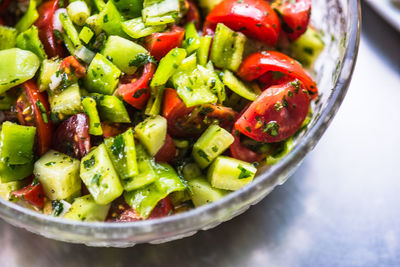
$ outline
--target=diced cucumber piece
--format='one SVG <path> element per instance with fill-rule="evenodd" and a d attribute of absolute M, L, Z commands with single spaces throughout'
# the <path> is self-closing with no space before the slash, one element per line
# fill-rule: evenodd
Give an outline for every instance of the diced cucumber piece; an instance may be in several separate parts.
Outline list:
<path fill-rule="evenodd" d="M 167 120 L 163 117 L 158 115 L 156 116 L 147 118 L 147 119 L 140 123 L 135 127 L 135 134 L 139 141 L 144 145 L 151 156 L 155 156 L 159 150 L 164 144 L 166 139 L 167 129 Z"/>
<path fill-rule="evenodd" d="M 34 175 L 40 182 L 47 197 L 52 200 L 57 200 L 66 199 L 81 189 L 81 183 L 79 175 L 79 168 L 80 164 L 79 160 L 72 158 L 65 154 L 52 150 L 50 150 L 37 161 L 34 163 Z"/>
<path fill-rule="evenodd" d="M 219 23 L 216 28 L 215 36 L 212 45 L 210 58 L 215 65 L 220 68 L 228 69 L 235 72 L 237 71 L 241 63 L 246 39 L 245 35 L 239 32 L 235 32 L 230 29 L 222 23 Z"/>
<path fill-rule="evenodd" d="M 195 69 L 190 71 L 185 71 L 179 72 L 173 75 L 172 80 L 174 86 L 177 90 L 178 95 L 183 101 L 187 107 L 190 107 L 202 104 L 211 103 L 216 103 L 218 100 L 217 96 L 212 92 L 212 88 L 216 87 L 216 80 L 215 76 L 213 77 L 213 73 L 206 68 L 198 64 Z"/>
<path fill-rule="evenodd" d="M 205 179 L 200 177 L 189 181 L 188 183 L 190 188 L 191 193 L 192 201 L 195 206 L 196 207 L 210 203 L 218 200 L 227 194 L 227 191 L 215 188 L 212 187 L 209 182 Z"/>
<path fill-rule="evenodd" d="M 179 0 L 144 0 L 143 5 L 142 16 L 146 26 L 150 26 L 167 24 L 172 23 L 179 17 L 180 5 Z"/>
<path fill-rule="evenodd" d="M 199 177 L 203 176 L 201 169 L 197 163 L 187 163 L 183 168 L 183 175 L 184 179 L 188 181 Z"/>
<path fill-rule="evenodd" d="M 14 28 L 1 25 L 0 26 L 0 50 L 2 50 L 12 48 L 16 46 L 16 40 L 18 33 L 18 31 Z"/>
<path fill-rule="evenodd" d="M 212 40 L 212 37 L 210 36 L 203 36 L 201 37 L 200 38 L 200 46 L 198 50 L 197 51 L 197 55 L 198 63 L 201 65 L 206 65 L 206 64 L 208 60 L 210 48 Z"/>
<path fill-rule="evenodd" d="M 131 191 L 140 188 L 149 184 L 153 182 L 158 178 L 156 173 L 154 169 L 155 163 L 153 159 L 148 155 L 144 147 L 139 143 L 136 146 L 136 156 L 138 167 L 138 174 L 134 176 L 127 179 L 121 180 L 125 191 Z"/>
<path fill-rule="evenodd" d="M 164 85 L 173 74 L 185 58 L 187 54 L 185 50 L 181 48 L 174 48 L 164 57 L 162 58 L 156 71 L 151 82 L 151 87 L 155 87 L 157 86 Z"/>
<path fill-rule="evenodd" d="M 247 86 L 240 80 L 230 71 L 226 69 L 223 73 L 223 83 L 230 89 L 237 94 L 246 99 L 252 101 L 256 100 L 259 94 L 255 92 Z"/>
<path fill-rule="evenodd" d="M 27 181 L 14 181 L 10 182 L 1 182 L 0 185 L 0 197 L 4 199 L 4 200 L 8 200 L 11 201 L 12 199 L 11 193 L 14 191 L 18 190 L 27 185 Z"/>
<path fill-rule="evenodd" d="M 100 205 L 96 203 L 91 195 L 87 195 L 75 199 L 70 208 L 68 212 L 62 217 L 67 219 L 81 221 L 103 221 L 106 219 L 110 206 L 111 205 Z"/>
<path fill-rule="evenodd" d="M 98 19 L 101 20 L 102 29 L 109 35 L 116 35 L 124 37 L 128 37 L 127 36 L 122 29 L 121 25 L 124 19 L 123 18 L 114 4 L 114 1 L 108 1 L 104 8 L 100 13 Z"/>
<path fill-rule="evenodd" d="M 122 23 L 122 29 L 131 37 L 135 39 L 138 39 L 152 34 L 157 32 L 161 32 L 165 30 L 167 26 L 166 24 L 162 25 L 154 26 L 146 26 L 143 21 L 141 17 L 129 20 Z"/>
<path fill-rule="evenodd" d="M 151 184 L 147 186 L 134 191 L 128 192 L 124 194 L 125 201 L 133 208 L 135 209 L 142 218 L 146 219 L 150 214 L 153 209 L 159 201 L 169 195 L 170 193 L 178 191 L 182 191 L 186 189 L 186 187 L 179 178 L 174 169 L 170 165 L 166 164 L 158 164 L 156 170 L 157 175 L 158 179 Z"/>
<path fill-rule="evenodd" d="M 33 162 L 31 162 L 21 165 L 10 165 L 0 160 L 0 177 L 1 183 L 6 183 L 20 180 L 24 179 L 33 173 Z"/>
<path fill-rule="evenodd" d="M 134 134 L 131 128 L 121 134 L 115 137 L 108 138 L 104 140 L 108 153 L 121 179 L 126 179 L 134 176 L 138 174 L 138 168 L 136 158 L 136 151 L 135 147 Z"/>
<path fill-rule="evenodd" d="M 46 59 L 47 55 L 45 51 L 42 43 L 39 38 L 38 32 L 38 28 L 36 26 L 32 26 L 27 30 L 19 34 L 16 40 L 16 46 L 21 49 L 30 51 L 37 55 L 41 60 Z"/>
<path fill-rule="evenodd" d="M 83 27 L 79 34 L 79 36 L 80 40 L 81 40 L 86 44 L 88 44 L 93 37 L 94 36 L 94 32 L 88 27 L 84 26 L 86 27 Z"/>
<path fill-rule="evenodd" d="M 85 22 L 90 15 L 90 11 L 88 6 L 85 1 L 73 1 L 68 5 L 67 10 L 68 14 L 72 21 L 74 23 L 77 25 L 82 26 L 86 23 Z"/>
<path fill-rule="evenodd" d="M 29 4 L 28 9 L 24 14 L 23 16 L 18 22 L 15 27 L 20 32 L 22 32 L 26 30 L 39 18 L 39 14 L 37 10 L 37 1 L 35 0 L 30 0 Z"/>
<path fill-rule="evenodd" d="M 191 200 L 191 194 L 188 189 L 183 191 L 180 191 L 172 192 L 169 196 L 170 199 L 173 205 L 173 206 L 177 206 L 183 204 L 181 203 L 187 201 Z"/>
<path fill-rule="evenodd" d="M 0 50 L 0 94 L 3 93 L 9 89 L 23 83 L 28 80 L 34 77 L 40 65 L 40 59 L 33 53 L 29 51 L 16 48 L 12 48 L 10 49 Z"/>
<path fill-rule="evenodd" d="M 221 154 L 234 142 L 234 138 L 229 132 L 217 125 L 211 125 L 201 136 L 196 142 L 193 147 L 192 155 L 201 168 L 206 168 L 215 158 Z"/>
<path fill-rule="evenodd" d="M 147 50 L 142 46 L 124 38 L 117 36 L 110 36 L 107 41 L 103 50 L 102 53 L 106 58 L 112 62 L 121 70 L 127 74 L 132 74 L 136 72 L 137 66 L 133 64 L 135 60 L 139 54 L 148 54 Z"/>
<path fill-rule="evenodd" d="M 120 99 L 115 96 L 104 95 L 96 94 L 90 94 L 96 101 L 99 114 L 102 121 L 114 122 L 119 123 L 130 123 L 131 121 L 128 113 L 123 103 Z"/>
<path fill-rule="evenodd" d="M 49 94 L 49 99 L 51 111 L 56 114 L 70 115 L 74 115 L 82 111 L 81 100 L 81 96 L 79 86 L 76 82 L 70 86 L 59 94 Z"/>
<path fill-rule="evenodd" d="M 103 133 L 101 126 L 100 118 L 97 109 L 95 100 L 89 97 L 85 97 L 82 101 L 82 104 L 85 112 L 89 117 L 89 133 L 92 135 L 102 135 Z"/>
<path fill-rule="evenodd" d="M 105 145 L 101 144 L 96 148 L 92 150 L 81 160 L 80 173 L 81 178 L 96 202 L 98 204 L 104 205 L 109 203 L 121 195 L 123 190 L 120 180 L 117 173 L 107 152 Z"/>
<path fill-rule="evenodd" d="M 182 45 L 186 50 L 188 54 L 190 54 L 197 50 L 200 46 L 200 41 L 199 36 L 197 32 L 196 28 L 193 22 L 191 22 L 186 25 L 185 26 L 185 39 Z"/>
<path fill-rule="evenodd" d="M 306 66 L 312 66 L 314 62 L 318 57 L 323 50 L 325 45 L 319 33 L 311 27 L 308 27 L 305 33 L 301 36 L 294 42 L 290 46 L 292 52 L 292 56 Z"/>
<path fill-rule="evenodd" d="M 0 136 L 0 148 L 1 160 L 7 164 L 13 165 L 14 164 L 24 164 L 32 162 L 33 158 L 33 148 L 35 139 L 36 131 L 36 127 L 18 125 L 18 124 L 7 121 L 2 124 L 2 130 Z"/>
<path fill-rule="evenodd" d="M 241 188 L 246 185 L 252 181 L 256 173 L 257 169 L 251 164 L 243 161 L 228 157 L 224 156 L 218 156 L 215 160 L 210 167 L 208 171 L 207 177 L 210 182 L 212 187 L 225 190 L 236 190 Z"/>
<path fill-rule="evenodd" d="M 57 59 L 45 59 L 44 61 L 43 59 L 41 66 L 38 81 L 38 85 L 39 91 L 44 91 L 49 89 L 49 86 L 51 82 L 51 77 L 56 74 L 56 73 L 59 69 L 61 64 L 61 61 Z"/>
<path fill-rule="evenodd" d="M 90 92 L 94 92 L 108 95 L 112 95 L 119 81 L 119 76 L 121 75 L 121 71 L 112 63 L 108 60 L 102 55 L 97 53 L 93 60 L 89 66 L 87 71 L 87 75 L 84 83 L 86 88 Z"/>

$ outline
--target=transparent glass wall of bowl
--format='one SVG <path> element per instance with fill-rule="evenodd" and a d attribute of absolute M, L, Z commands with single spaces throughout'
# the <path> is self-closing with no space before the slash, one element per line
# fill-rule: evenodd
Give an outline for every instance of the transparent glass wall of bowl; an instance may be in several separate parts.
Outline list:
<path fill-rule="evenodd" d="M 93 246 L 107 246 L 124 247 L 146 242 L 159 243 L 192 235 L 202 229 L 209 229 L 243 212 L 266 196 L 276 186 L 283 183 L 294 171 L 308 153 L 312 149 L 323 134 L 340 105 L 347 90 L 357 54 L 360 28 L 359 0 L 313 0 L 312 24 L 323 32 L 326 47 L 313 69 L 321 94 L 320 100 L 314 104 L 314 116 L 307 130 L 300 135 L 293 150 L 279 162 L 271 167 L 264 167 L 260 169 L 255 180 L 247 186 L 226 196 L 217 202 L 194 209 L 190 211 L 160 219 L 129 223 L 79 222 L 46 216 L 4 200 L 0 199 L 0 216 L 9 223 L 49 238 L 76 243 L 82 243 Z"/>

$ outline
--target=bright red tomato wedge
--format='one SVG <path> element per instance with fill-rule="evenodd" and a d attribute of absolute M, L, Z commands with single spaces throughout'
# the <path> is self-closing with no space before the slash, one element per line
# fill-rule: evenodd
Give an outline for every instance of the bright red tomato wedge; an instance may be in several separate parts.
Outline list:
<path fill-rule="evenodd" d="M 278 16 L 267 2 L 263 0 L 223 0 L 221 3 L 214 7 L 206 19 L 204 32 L 210 32 L 210 30 L 214 29 L 218 23 L 222 23 L 235 31 L 239 31 L 250 37 L 261 41 L 270 46 L 276 46 L 281 29 L 280 22 Z"/>
<path fill-rule="evenodd" d="M 282 21 L 282 29 L 291 41 L 294 41 L 302 35 L 306 30 L 308 26 L 310 20 L 311 12 L 311 0 L 298 0 L 294 1 L 284 1 L 284 3 L 281 1 L 276 1 L 272 6 L 277 10 L 280 17 Z"/>
<path fill-rule="evenodd" d="M 310 101 L 308 93 L 303 84 L 298 79 L 293 81 L 278 85 L 273 86 L 266 90 L 256 99 L 236 122 L 234 127 L 240 132 L 257 141 L 269 143 L 282 141 L 296 132 L 301 126 L 308 113 Z"/>
<path fill-rule="evenodd" d="M 45 196 L 42 185 L 40 183 L 36 184 L 31 184 L 21 189 L 12 192 L 11 194 L 15 197 L 20 198 L 26 201 L 30 204 L 40 209 L 42 209 L 44 205 L 44 196 Z"/>
<path fill-rule="evenodd" d="M 42 155 L 47 152 L 50 146 L 53 132 L 53 126 L 50 120 L 50 107 L 47 99 L 47 95 L 43 93 L 39 92 L 36 84 L 33 80 L 29 80 L 22 85 L 24 89 L 21 95 L 17 100 L 16 106 L 19 123 L 23 125 L 34 126 L 37 128 L 36 141 L 36 145 L 35 149 L 38 154 Z"/>
<path fill-rule="evenodd" d="M 177 151 L 174 143 L 173 140 L 169 134 L 167 134 L 166 139 L 164 144 L 155 156 L 156 161 L 159 162 L 170 162 L 175 156 Z"/>
<path fill-rule="evenodd" d="M 138 79 L 134 79 L 131 83 L 125 84 L 120 84 L 118 89 L 118 93 L 122 96 L 125 101 L 134 107 L 138 109 L 143 109 L 145 106 L 150 96 L 150 92 L 149 83 L 150 79 L 153 77 L 156 67 L 153 63 L 149 63 L 144 66 L 142 76 Z"/>
<path fill-rule="evenodd" d="M 240 141 L 239 132 L 235 132 L 238 131 L 234 128 L 232 131 L 232 135 L 234 136 L 234 141 L 230 147 L 231 156 L 234 158 L 245 161 L 250 162 L 260 162 L 262 159 L 263 157 L 264 156 L 253 151 L 242 145 Z"/>
<path fill-rule="evenodd" d="M 35 24 L 38 28 L 39 32 L 39 37 L 44 47 L 46 53 L 50 58 L 57 56 L 63 57 L 66 53 L 64 46 L 62 44 L 61 40 L 57 40 L 55 36 L 53 31 L 54 29 L 53 25 L 54 13 L 58 9 L 59 5 L 59 0 L 53 0 L 51 1 L 47 1 L 42 4 L 38 9 L 39 17 Z"/>
<path fill-rule="evenodd" d="M 150 36 L 146 37 L 145 44 L 146 42 L 146 47 L 150 54 L 158 60 L 160 60 L 171 50 L 176 47 L 180 47 L 182 43 L 185 34 L 185 30 L 182 28 L 177 26 L 173 26 L 171 31 L 169 32 L 158 33 L 154 33 Z"/>
<path fill-rule="evenodd" d="M 174 207 L 168 195 L 167 197 L 166 197 L 158 202 L 156 206 L 152 211 L 149 216 L 148 219 L 152 219 L 164 217 L 171 215 L 173 213 L 173 209 Z"/>
<path fill-rule="evenodd" d="M 277 71 L 286 74 L 291 77 L 300 80 L 304 85 L 307 89 L 312 99 L 318 97 L 318 89 L 316 84 L 313 80 L 309 75 L 297 61 L 290 57 L 282 53 L 275 51 L 264 51 L 251 54 L 243 61 L 239 69 L 238 74 L 243 80 L 250 81 L 254 80 L 260 77 L 264 74 L 270 71 Z"/>

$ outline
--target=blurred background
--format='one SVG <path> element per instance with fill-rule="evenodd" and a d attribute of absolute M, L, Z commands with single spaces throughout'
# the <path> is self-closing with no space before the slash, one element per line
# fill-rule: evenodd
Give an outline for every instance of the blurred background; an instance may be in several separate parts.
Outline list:
<path fill-rule="evenodd" d="M 0 220 L 0 265 L 5 267 L 12 266 L 138 266 L 400 266 L 400 173 L 397 168 L 400 164 L 400 34 L 393 25 L 400 22 L 392 19 L 392 26 L 364 1 L 362 5 L 363 21 L 361 42 L 357 64 L 348 93 L 335 119 L 313 152 L 309 154 L 299 169 L 284 185 L 279 187 L 258 204 L 240 216 L 213 229 L 181 240 L 159 245 L 138 245 L 132 248 L 121 249 L 93 248 L 49 240 L 16 228 Z M 371 0 L 377 3 L 381 4 L 381 0 Z"/>

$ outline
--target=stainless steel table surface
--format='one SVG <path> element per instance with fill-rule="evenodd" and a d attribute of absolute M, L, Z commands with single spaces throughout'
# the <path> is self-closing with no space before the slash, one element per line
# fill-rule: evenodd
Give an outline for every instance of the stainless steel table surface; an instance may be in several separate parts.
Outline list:
<path fill-rule="evenodd" d="M 363 32 L 358 62 L 347 97 L 332 124 L 318 145 L 292 177 L 258 204 L 240 216 L 213 229 L 181 240 L 159 245 L 139 245 L 128 249 L 94 248 L 49 240 L 13 227 L 0 220 L 0 266 L 28 266 L 32 267 L 63 266 L 348 266 L 400 266 L 400 160 L 400 35 L 370 9 L 363 4 Z"/>

